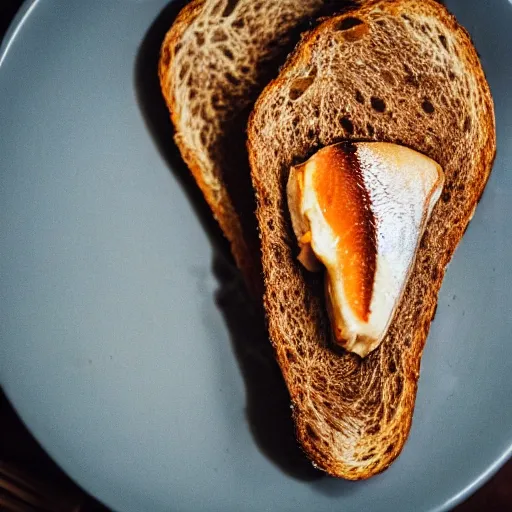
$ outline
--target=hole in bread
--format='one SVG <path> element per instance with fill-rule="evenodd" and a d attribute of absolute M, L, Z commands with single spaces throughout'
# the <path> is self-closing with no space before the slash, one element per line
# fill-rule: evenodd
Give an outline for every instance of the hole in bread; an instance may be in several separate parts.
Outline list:
<path fill-rule="evenodd" d="M 174 48 L 174 55 L 175 55 L 179 52 L 182 47 L 182 43 L 177 43 Z"/>
<path fill-rule="evenodd" d="M 451 193 L 450 190 L 445 190 L 447 191 L 444 191 L 441 197 L 442 201 L 446 203 L 450 201 L 451 197 Z"/>
<path fill-rule="evenodd" d="M 227 40 L 228 38 L 227 34 L 222 30 L 220 29 L 216 29 L 212 37 L 212 42 L 222 42 Z"/>
<path fill-rule="evenodd" d="M 469 116 L 466 116 L 464 122 L 463 126 L 463 130 L 464 132 L 468 132 L 470 130 L 471 126 L 471 120 Z"/>
<path fill-rule="evenodd" d="M 222 6 L 222 0 L 215 4 L 215 5 L 212 9 L 210 14 L 213 16 L 217 15 L 219 13 Z"/>
<path fill-rule="evenodd" d="M 239 29 L 240 29 L 244 28 L 245 24 L 245 22 L 243 18 L 237 18 L 239 19 L 235 19 L 232 23 L 232 27 Z"/>
<path fill-rule="evenodd" d="M 270 231 L 274 231 L 274 223 L 273 219 L 271 219 L 267 222 L 267 226 Z"/>
<path fill-rule="evenodd" d="M 195 35 L 197 44 L 200 48 L 205 42 L 205 39 L 204 34 L 200 33 L 201 32 L 196 32 Z"/>
<path fill-rule="evenodd" d="M 295 362 L 296 361 L 296 357 L 294 353 L 289 349 L 286 349 L 285 355 L 286 355 L 287 360 L 291 363 Z"/>
<path fill-rule="evenodd" d="M 200 140 L 203 145 L 206 146 L 208 142 L 208 138 L 206 132 L 202 131 L 200 134 Z"/>
<path fill-rule="evenodd" d="M 364 98 L 361 92 L 362 91 L 356 90 L 355 94 L 355 98 L 357 102 L 363 104 L 364 102 Z"/>
<path fill-rule="evenodd" d="M 453 81 L 456 77 L 456 74 L 452 71 L 454 70 L 450 70 L 448 73 L 448 76 L 449 80 Z"/>
<path fill-rule="evenodd" d="M 343 31 L 351 29 L 359 25 L 363 24 L 363 21 L 358 18 L 354 17 L 347 17 L 337 23 L 334 29 L 338 31 Z"/>
<path fill-rule="evenodd" d="M 240 70 L 243 74 L 247 74 L 250 72 L 251 68 L 248 66 L 242 66 L 241 65 Z"/>
<path fill-rule="evenodd" d="M 394 449 L 394 445 L 392 442 L 387 448 L 385 452 L 387 454 L 391 453 Z"/>
<path fill-rule="evenodd" d="M 319 438 L 319 437 L 317 433 L 310 424 L 306 424 L 305 429 L 308 436 L 309 437 L 314 440 L 318 440 Z"/>
<path fill-rule="evenodd" d="M 340 123 L 342 127 L 347 134 L 352 135 L 354 131 L 354 126 L 352 122 L 348 117 L 345 116 L 340 119 Z"/>
<path fill-rule="evenodd" d="M 329 401 L 323 401 L 323 405 L 328 409 L 331 410 L 333 407 L 332 403 Z"/>
<path fill-rule="evenodd" d="M 432 114 L 435 110 L 434 106 L 428 99 L 424 99 L 422 103 L 422 108 L 426 114 Z"/>
<path fill-rule="evenodd" d="M 285 309 L 285 308 L 283 304 L 281 303 L 280 302 L 279 309 L 282 315 L 283 313 L 284 315 Z"/>
<path fill-rule="evenodd" d="M 194 89 L 190 89 L 189 92 L 189 98 L 190 100 L 194 100 L 197 95 L 197 91 Z"/>
<path fill-rule="evenodd" d="M 404 14 L 402 14 L 401 17 L 408 22 L 411 22 L 412 20 L 408 15 Z"/>
<path fill-rule="evenodd" d="M 181 68 L 179 74 L 179 79 L 182 80 L 188 72 L 190 67 L 190 64 L 187 62 L 185 62 Z"/>
<path fill-rule="evenodd" d="M 229 71 L 226 75 L 226 77 L 227 81 L 236 86 L 240 85 L 240 80 L 231 73 Z"/>
<path fill-rule="evenodd" d="M 370 124 L 368 122 L 367 127 L 368 136 L 373 137 L 375 133 L 375 131 L 374 127 Z"/>
<path fill-rule="evenodd" d="M 447 38 L 442 34 L 440 34 L 439 37 L 439 39 L 443 47 L 448 51 L 448 47 Z"/>
<path fill-rule="evenodd" d="M 438 268 L 434 266 L 431 273 L 431 277 L 434 282 L 437 281 L 438 277 L 439 277 L 439 273 Z"/>
<path fill-rule="evenodd" d="M 368 427 L 367 433 L 371 435 L 374 435 L 380 432 L 380 425 L 377 423 L 376 423 L 369 428 Z"/>
<path fill-rule="evenodd" d="M 216 94 L 212 95 L 212 104 L 213 108 L 218 109 L 219 109 L 224 106 L 224 103 L 221 96 L 219 94 Z"/>
<path fill-rule="evenodd" d="M 315 75 L 309 76 L 295 79 L 290 86 L 289 97 L 292 100 L 296 100 L 302 96 L 313 83 L 315 79 Z"/>
<path fill-rule="evenodd" d="M 386 110 L 386 105 L 384 101 L 380 98 L 373 96 L 371 98 L 371 105 L 374 110 L 378 112 L 382 113 Z"/>
<path fill-rule="evenodd" d="M 223 54 L 230 60 L 234 60 L 234 55 L 232 51 L 228 48 L 224 46 L 221 49 Z"/>
<path fill-rule="evenodd" d="M 396 363 L 395 363 L 394 359 L 391 359 L 388 364 L 388 371 L 393 374 L 394 373 L 397 371 Z"/>
<path fill-rule="evenodd" d="M 222 14 L 223 17 L 227 17 L 232 14 L 232 13 L 236 7 L 237 3 L 238 5 L 238 0 L 228 0 L 225 8 Z"/>

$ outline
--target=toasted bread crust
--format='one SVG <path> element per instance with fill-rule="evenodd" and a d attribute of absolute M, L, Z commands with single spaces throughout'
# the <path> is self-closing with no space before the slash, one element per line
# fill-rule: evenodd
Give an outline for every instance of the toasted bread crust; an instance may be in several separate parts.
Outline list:
<path fill-rule="evenodd" d="M 279 77 L 270 83 L 259 98 L 248 125 L 248 148 L 254 186 L 257 194 L 257 216 L 260 227 L 266 291 L 264 299 L 271 338 L 293 402 L 297 434 L 304 449 L 317 466 L 332 475 L 354 480 L 368 478 L 386 469 L 400 453 L 410 432 L 421 359 L 445 270 L 462 236 L 488 179 L 496 151 L 494 110 L 491 94 L 475 50 L 468 35 L 447 10 L 433 0 L 394 0 L 371 3 L 345 16 L 332 17 L 306 35 L 282 69 Z M 379 349 L 363 360 L 352 354 L 332 349 L 321 281 L 300 267 L 288 217 L 284 189 L 290 166 L 302 162 L 317 148 L 346 139 L 386 141 L 406 145 L 431 157 L 442 165 L 446 178 L 445 188 L 424 235 L 408 285 L 391 328 Z"/>
<path fill-rule="evenodd" d="M 258 295 L 261 291 L 261 266 L 259 262 L 259 250 L 254 254 L 254 249 L 247 246 L 238 214 L 235 210 L 230 197 L 225 187 L 212 186 L 212 182 L 205 173 L 198 154 L 186 141 L 178 129 L 175 136 L 175 141 L 185 162 L 189 168 L 222 230 L 230 242 L 232 252 L 236 263 L 246 277 L 248 285 L 254 294 Z M 181 44 L 183 34 L 202 11 L 207 0 L 193 0 L 182 9 L 164 40 L 162 46 L 158 72 L 160 80 L 162 93 L 171 115 L 171 119 L 175 127 L 180 127 L 180 114 L 174 93 L 175 89 L 172 84 L 172 70 L 176 53 L 176 47 Z"/>

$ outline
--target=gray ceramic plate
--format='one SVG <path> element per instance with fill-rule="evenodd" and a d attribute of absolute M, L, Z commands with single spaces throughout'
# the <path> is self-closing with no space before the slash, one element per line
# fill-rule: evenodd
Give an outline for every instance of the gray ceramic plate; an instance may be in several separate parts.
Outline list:
<path fill-rule="evenodd" d="M 159 43 L 176 10 L 176 3 L 165 9 L 165 0 L 43 0 L 27 2 L 6 37 L 0 52 L 0 265 L 0 382 L 31 431 L 60 465 L 87 490 L 118 511 L 380 511 L 441 511 L 461 501 L 492 475 L 509 456 L 512 445 L 512 265 L 512 172 L 512 94 L 512 6 L 507 0 L 446 2 L 474 37 L 495 98 L 498 132 L 498 156 L 486 193 L 448 271 L 424 356 L 413 429 L 402 455 L 387 472 L 367 482 L 351 483 L 318 477 L 302 459 L 292 440 L 285 394 L 254 319 L 247 312 L 229 269 L 213 246 L 219 239 L 173 148 L 169 125 L 156 82 L 155 67 Z"/>

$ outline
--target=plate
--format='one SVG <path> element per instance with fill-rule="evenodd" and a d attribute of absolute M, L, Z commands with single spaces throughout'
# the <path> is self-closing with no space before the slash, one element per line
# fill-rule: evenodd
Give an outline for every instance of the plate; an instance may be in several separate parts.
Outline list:
<path fill-rule="evenodd" d="M 498 154 L 491 179 L 476 214 L 448 270 L 425 351 L 412 430 L 402 454 L 388 471 L 366 482 L 340 482 L 311 470 L 294 443 L 286 395 L 255 314 L 248 308 L 218 232 L 178 156 L 155 74 L 159 43 L 180 5 L 159 0 L 70 0 L 63 2 L 40 0 L 26 3 L 4 40 L 0 55 L 0 236 L 0 379 L 6 393 L 35 437 L 64 470 L 88 491 L 118 511 L 385 511 L 442 511 L 454 506 L 487 480 L 508 457 L 512 448 L 512 316 L 512 238 L 509 231 L 512 214 L 512 96 L 509 89 L 512 82 L 512 6 L 509 2 L 447 1 L 448 6 L 470 32 L 479 51 L 495 98 L 498 133 Z"/>

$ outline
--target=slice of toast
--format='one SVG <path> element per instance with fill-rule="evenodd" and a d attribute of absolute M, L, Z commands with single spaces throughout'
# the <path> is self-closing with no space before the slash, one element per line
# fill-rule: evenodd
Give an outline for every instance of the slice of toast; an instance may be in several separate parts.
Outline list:
<path fill-rule="evenodd" d="M 257 200 L 257 217 L 260 225 L 266 290 L 265 303 L 271 337 L 291 396 L 298 438 L 315 465 L 333 475 L 355 480 L 367 478 L 387 468 L 401 451 L 410 430 L 423 348 L 436 307 L 437 297 L 445 270 L 471 218 L 489 176 L 495 154 L 495 121 L 491 94 L 475 50 L 468 35 L 445 8 L 433 0 L 389 0 L 366 5 L 346 15 L 331 17 L 304 37 L 275 80 L 268 85 L 257 102 L 248 126 L 248 148 Z M 343 140 L 371 140 L 398 143 L 412 148 L 436 160 L 445 171 L 445 186 L 423 236 L 409 281 L 391 326 L 380 347 L 365 358 L 332 347 L 324 300 L 323 279 L 305 270 L 297 261 L 298 247 L 292 230 L 286 199 L 286 186 L 291 166 L 303 162 L 319 148 Z"/>
<path fill-rule="evenodd" d="M 312 17 L 331 14 L 358 2 L 351 0 L 193 0 L 180 13 L 163 41 L 159 66 L 159 74 L 163 95 L 170 111 L 175 130 L 175 140 L 185 160 L 226 236 L 230 242 L 235 261 L 243 273 L 249 286 L 255 294 L 261 296 L 262 284 L 260 250 L 255 214 L 255 204 L 246 149 L 246 127 L 249 114 L 258 95 L 271 78 L 277 75 L 278 69 Z"/>

